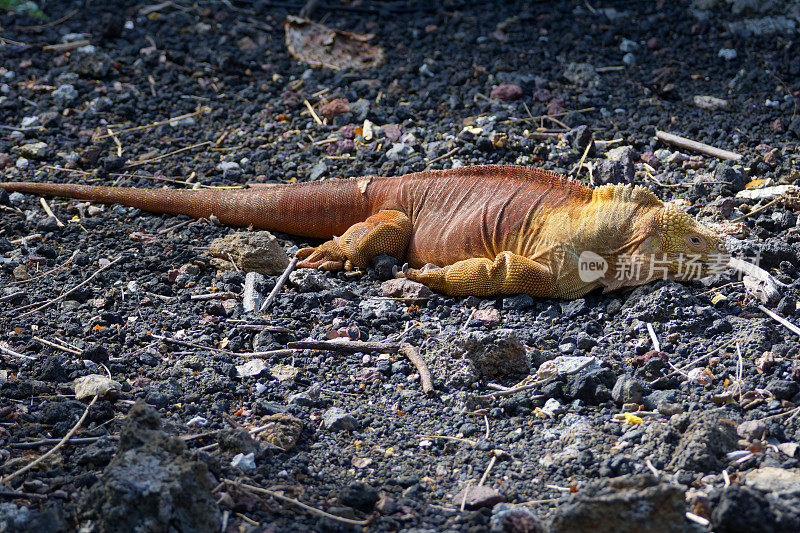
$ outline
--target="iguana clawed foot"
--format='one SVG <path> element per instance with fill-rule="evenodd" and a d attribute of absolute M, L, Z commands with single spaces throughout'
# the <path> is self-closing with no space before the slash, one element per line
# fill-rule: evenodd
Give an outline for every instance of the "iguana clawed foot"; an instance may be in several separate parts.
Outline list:
<path fill-rule="evenodd" d="M 364 222 L 356 223 L 346 230 L 340 237 L 336 237 L 315 248 L 304 248 L 298 251 L 296 255 L 301 261 L 297 263 L 297 268 L 312 268 L 329 271 L 348 270 L 355 268 L 366 268 L 378 254 L 385 253 L 394 257 L 403 257 L 413 230 L 409 217 L 401 212 L 393 210 L 385 210 L 370 216 Z"/>
<path fill-rule="evenodd" d="M 334 239 L 315 248 L 311 247 L 301 249 L 297 251 L 296 256 L 302 260 L 297 263 L 297 268 L 311 268 L 326 271 L 352 270 L 353 266 Z"/>

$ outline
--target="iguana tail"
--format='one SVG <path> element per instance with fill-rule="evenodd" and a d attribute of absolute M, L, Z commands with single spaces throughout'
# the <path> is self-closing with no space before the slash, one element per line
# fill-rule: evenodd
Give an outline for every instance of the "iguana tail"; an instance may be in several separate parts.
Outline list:
<path fill-rule="evenodd" d="M 316 238 L 327 238 L 344 233 L 350 226 L 366 219 L 374 211 L 357 179 L 345 180 L 334 180 L 286 185 L 262 186 L 245 189 L 148 189 L 47 183 L 17 182 L 0 183 L 0 188 L 7 191 L 73 198 L 107 204 L 119 204 L 155 213 L 183 214 L 196 218 L 216 217 L 221 223 L 238 226 L 248 226 Z"/>

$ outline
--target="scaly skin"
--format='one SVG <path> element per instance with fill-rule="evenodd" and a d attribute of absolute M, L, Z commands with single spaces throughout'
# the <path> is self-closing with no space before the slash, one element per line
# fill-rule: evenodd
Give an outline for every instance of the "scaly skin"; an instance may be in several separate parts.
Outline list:
<path fill-rule="evenodd" d="M 300 250 L 298 267 L 331 270 L 365 268 L 381 252 L 406 261 L 412 267 L 403 275 L 449 295 L 487 295 L 525 293 L 533 296 L 575 298 L 599 287 L 610 290 L 637 285 L 662 277 L 677 279 L 706 275 L 713 266 L 726 259 L 720 238 L 674 205 L 665 204 L 641 187 L 609 185 L 593 189 L 557 174 L 523 167 L 487 165 L 440 171 L 428 171 L 396 177 L 369 177 L 287 185 L 262 186 L 241 190 L 185 190 L 124 188 L 24 182 L 0 183 L 8 191 L 71 197 L 105 203 L 117 203 L 157 213 L 184 214 L 198 218 L 214 216 L 226 225 L 249 226 L 315 238 L 333 238 L 318 247 Z M 597 276 L 581 275 L 579 258 L 588 253 L 607 262 L 607 272 Z M 687 276 L 682 270 L 684 256 L 691 256 L 699 266 Z M 657 269 L 646 268 L 655 256 Z"/>

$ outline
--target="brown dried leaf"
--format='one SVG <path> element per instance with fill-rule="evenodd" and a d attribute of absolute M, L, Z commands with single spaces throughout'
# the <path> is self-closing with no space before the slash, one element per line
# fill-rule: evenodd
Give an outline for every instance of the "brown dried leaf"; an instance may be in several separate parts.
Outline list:
<path fill-rule="evenodd" d="M 367 41 L 373 38 L 373 34 L 358 34 L 336 30 L 300 17 L 288 16 L 284 24 L 286 45 L 289 52 L 293 57 L 312 66 L 337 70 L 348 68 L 361 69 L 370 68 L 380 65 L 383 61 L 384 53 L 381 47 L 368 44 Z"/>

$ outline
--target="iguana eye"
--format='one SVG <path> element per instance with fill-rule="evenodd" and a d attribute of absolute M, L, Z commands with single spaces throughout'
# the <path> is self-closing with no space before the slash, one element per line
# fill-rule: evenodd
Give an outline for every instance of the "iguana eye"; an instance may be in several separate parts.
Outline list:
<path fill-rule="evenodd" d="M 691 246 L 695 248 L 699 248 L 704 245 L 704 240 L 699 236 L 695 234 L 687 235 L 686 239 L 690 245 Z"/>

